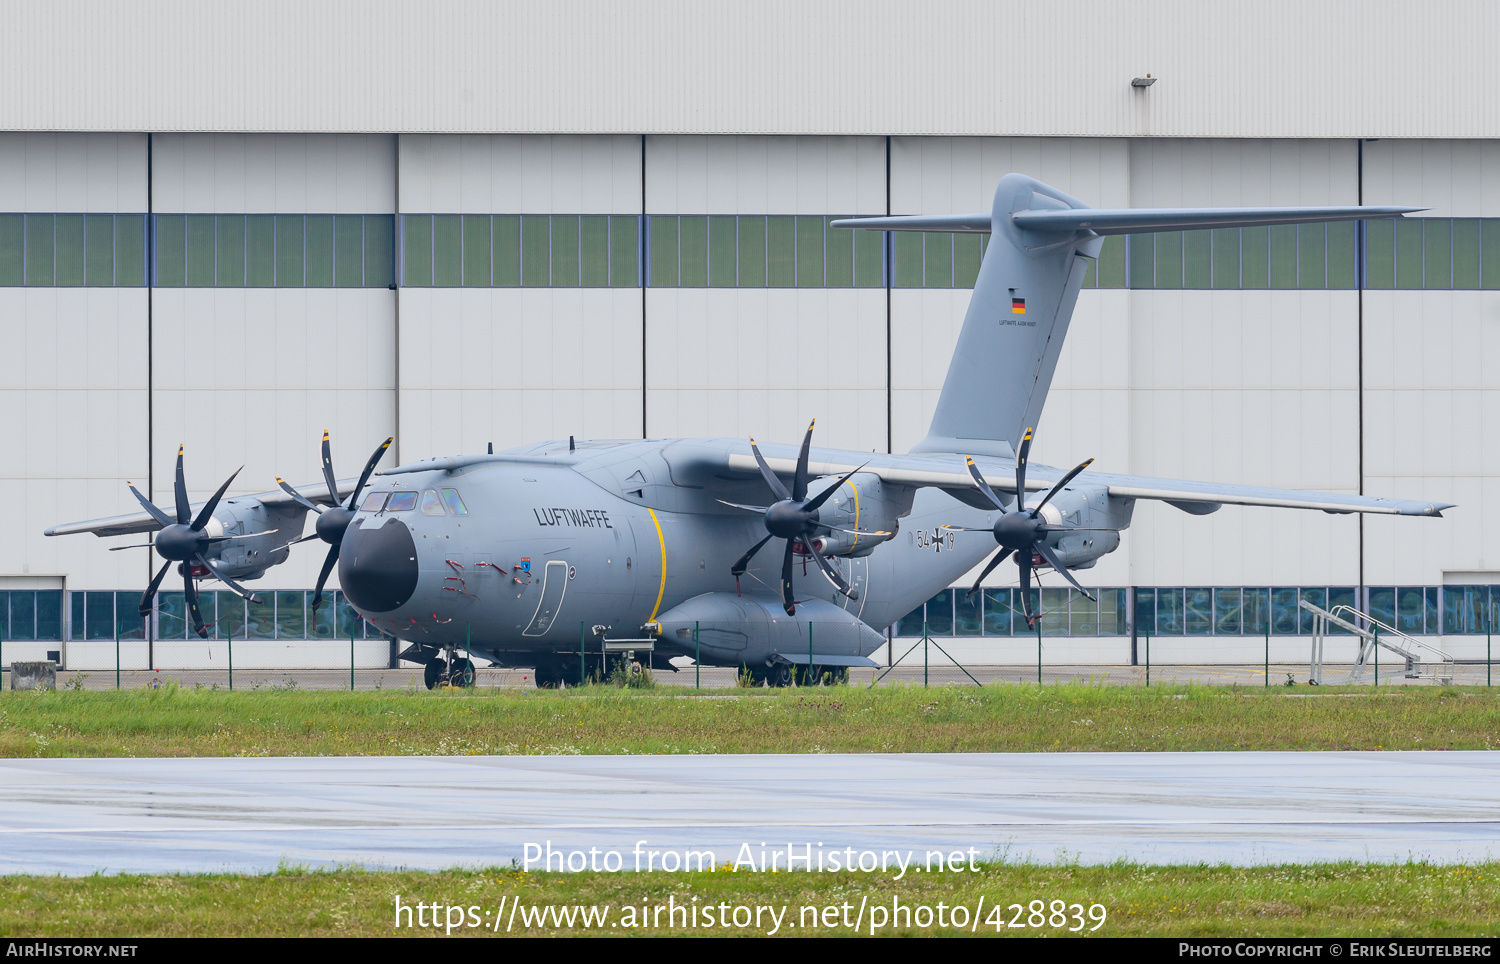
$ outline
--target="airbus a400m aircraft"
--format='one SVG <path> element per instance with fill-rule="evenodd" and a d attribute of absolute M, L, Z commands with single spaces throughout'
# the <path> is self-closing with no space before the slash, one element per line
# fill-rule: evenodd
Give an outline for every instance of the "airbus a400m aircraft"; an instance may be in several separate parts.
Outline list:
<path fill-rule="evenodd" d="M 873 454 L 811 448 L 811 425 L 799 448 L 730 438 L 612 441 L 552 441 L 497 453 L 432 459 L 371 473 L 386 446 L 378 447 L 358 481 L 336 481 L 325 435 L 323 492 L 282 487 L 264 494 L 188 506 L 179 457 L 174 516 L 148 505 L 145 513 L 55 527 L 47 534 L 151 532 L 164 559 L 178 562 L 191 600 L 195 578 L 252 579 L 285 558 L 309 511 L 320 511 L 315 535 L 331 545 L 318 585 L 320 593 L 335 563 L 344 596 L 366 620 L 408 644 L 402 658 L 428 663 L 428 683 L 473 672 L 459 647 L 502 665 L 534 666 L 539 685 L 556 685 L 599 670 L 608 639 L 650 637 L 658 654 L 696 656 L 705 664 L 743 666 L 772 685 L 864 664 L 885 639 L 880 631 L 990 556 L 985 575 L 1013 554 L 1027 589 L 1037 568 L 1051 568 L 1077 587 L 1074 575 L 1117 547 L 1138 499 L 1158 499 L 1194 515 L 1230 504 L 1437 517 L 1447 504 L 1094 473 L 1087 462 L 1068 472 L 1026 463 L 1032 427 L 1037 425 L 1087 267 L 1109 234 L 1395 217 L 1420 209 L 1391 207 L 1096 210 L 1032 178 L 1012 173 L 999 181 L 991 211 L 965 215 L 864 218 L 834 222 L 851 229 L 992 233 L 929 432 L 909 455 Z M 168 568 L 164 565 L 143 602 L 145 610 Z"/>

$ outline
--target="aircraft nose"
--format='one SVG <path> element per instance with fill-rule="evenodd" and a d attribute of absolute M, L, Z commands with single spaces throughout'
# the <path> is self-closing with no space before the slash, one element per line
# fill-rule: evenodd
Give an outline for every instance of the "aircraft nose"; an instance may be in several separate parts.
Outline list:
<path fill-rule="evenodd" d="M 370 612 L 389 612 L 402 606 L 411 598 L 417 586 L 419 573 L 415 544 L 410 529 L 398 519 L 388 519 L 379 528 L 365 528 L 365 520 L 358 520 L 348 529 L 343 539 L 339 563 L 340 586 L 345 594 L 356 607 Z"/>

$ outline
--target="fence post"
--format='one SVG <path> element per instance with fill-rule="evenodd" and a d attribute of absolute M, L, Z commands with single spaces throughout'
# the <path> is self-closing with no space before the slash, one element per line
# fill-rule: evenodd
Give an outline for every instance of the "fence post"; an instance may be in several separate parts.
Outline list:
<path fill-rule="evenodd" d="M 923 637 L 924 661 L 924 688 L 928 688 L 929 678 L 929 656 L 928 643 L 929 639 L 928 632 L 928 625 L 926 620 L 924 610 Z"/>
<path fill-rule="evenodd" d="M 813 685 L 813 667 L 812 663 L 813 655 L 813 623 L 810 619 L 809 624 L 809 637 L 808 660 L 807 668 L 805 674 L 805 679 L 809 686 Z"/>
<path fill-rule="evenodd" d="M 232 651 L 233 634 L 231 629 L 227 636 L 228 685 L 231 692 L 233 691 L 233 674 Z M 248 638 L 248 619 L 247 617 L 246 624 L 247 640 Z M 216 633 L 218 628 L 218 624 L 216 620 Z"/>
<path fill-rule="evenodd" d="M 1042 667 L 1042 626 L 1039 613 L 1033 622 L 1036 628 L 1037 640 L 1037 681 L 1040 686 L 1043 682 Z"/>
<path fill-rule="evenodd" d="M 355 634 L 351 626 L 350 641 L 350 683 L 351 693 L 355 691 Z"/>
<path fill-rule="evenodd" d="M 1150 687 L 1150 657 L 1149 650 L 1151 634 L 1148 628 L 1145 639 L 1145 667 L 1146 671 L 1145 682 L 1146 687 Z"/>
<path fill-rule="evenodd" d="M 586 661 L 586 634 L 585 623 L 580 621 L 580 668 L 579 687 L 585 686 Z"/>
<path fill-rule="evenodd" d="M 701 645 L 699 636 L 700 626 L 699 621 L 695 621 L 694 633 L 695 651 L 695 689 L 701 689 Z"/>
<path fill-rule="evenodd" d="M 1265 634 L 1265 688 L 1269 688 L 1269 620 L 1266 625 Z"/>
<path fill-rule="evenodd" d="M 1487 639 L 1486 658 L 1486 686 L 1491 687 L 1491 639 L 1493 626 L 1494 604 L 1493 601 L 1486 615 L 1486 635 Z"/>
<path fill-rule="evenodd" d="M 1373 647 L 1374 651 L 1374 685 L 1378 688 L 1379 682 L 1379 627 L 1377 626 L 1374 631 Z"/>
<path fill-rule="evenodd" d="M 116 622 L 116 636 L 115 640 L 116 656 L 116 688 L 118 691 L 121 687 L 120 660 L 120 632 L 118 620 Z"/>

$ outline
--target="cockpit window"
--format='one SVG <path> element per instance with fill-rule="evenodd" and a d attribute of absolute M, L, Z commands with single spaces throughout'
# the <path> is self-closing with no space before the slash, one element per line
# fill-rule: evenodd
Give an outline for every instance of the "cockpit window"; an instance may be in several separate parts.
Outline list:
<path fill-rule="evenodd" d="M 360 511 L 371 512 L 377 512 L 381 510 L 387 497 L 391 493 L 385 492 L 375 492 L 366 496 L 360 506 Z"/>
<path fill-rule="evenodd" d="M 436 491 L 429 489 L 422 492 L 421 509 L 422 514 L 439 516 L 445 514 L 444 507 Z"/>
<path fill-rule="evenodd" d="M 393 512 L 408 511 L 416 507 L 417 499 L 417 492 L 397 492 L 392 494 L 386 507 L 386 511 Z"/>
<path fill-rule="evenodd" d="M 467 516 L 467 509 L 457 490 L 450 488 L 444 488 L 440 490 L 443 502 L 448 509 L 454 514 L 460 516 Z"/>

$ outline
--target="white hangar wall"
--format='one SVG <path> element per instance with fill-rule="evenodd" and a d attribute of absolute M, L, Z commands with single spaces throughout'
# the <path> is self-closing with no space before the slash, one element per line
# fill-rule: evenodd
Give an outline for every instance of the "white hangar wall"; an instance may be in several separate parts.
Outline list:
<path fill-rule="evenodd" d="M 158 216 L 158 233 L 180 230 L 187 253 L 177 265 L 158 264 L 155 284 L 0 284 L 0 325 L 13 356 L 0 378 L 12 456 L 0 475 L 0 581 L 122 590 L 145 584 L 145 562 L 90 538 L 43 539 L 45 525 L 132 510 L 123 479 L 151 480 L 165 499 L 177 442 L 186 442 L 189 484 L 200 499 L 243 462 L 236 492 L 268 490 L 276 473 L 307 484 L 317 479 L 317 438 L 330 428 L 340 474 L 351 474 L 377 440 L 396 433 L 404 460 L 552 438 L 729 434 L 795 441 L 815 416 L 820 444 L 903 452 L 924 434 L 970 294 L 963 286 L 861 283 L 859 252 L 848 284 L 835 279 L 827 216 L 982 210 L 1002 173 L 1023 170 L 1092 203 L 1109 206 L 1357 203 L 1399 203 L 1429 205 L 1438 218 L 1500 217 L 1500 151 L 1493 142 L 1123 138 L 615 135 L 154 134 L 149 144 L 144 134 L 0 133 L 0 214 Z M 1363 491 L 1460 502 L 1445 520 L 1356 518 L 1228 507 L 1208 518 L 1142 503 L 1123 547 L 1086 575 L 1094 585 L 1351 585 L 1493 580 L 1500 470 L 1489 439 L 1500 420 L 1500 294 L 1487 290 L 1350 288 L 1338 289 L 1099 287 L 1083 292 L 1039 432 L 1036 459 L 1061 466 L 1092 456 L 1109 471 L 1348 491 Z M 687 232 L 690 218 L 748 251 L 775 230 L 808 231 L 825 256 L 817 284 L 773 284 L 776 263 L 739 259 L 726 283 L 694 283 L 681 254 L 671 284 L 647 243 L 653 230 Z M 602 230 L 610 261 L 601 283 L 567 282 L 511 283 L 500 265 L 501 231 L 544 227 L 553 255 L 570 231 Z M 322 553 L 305 550 L 261 581 L 266 588 L 310 588 Z M 253 246 L 260 231 L 304 254 L 257 281 Z M 444 236 L 465 268 L 443 276 Z M 193 238 L 208 239 L 212 263 L 195 262 Z M 348 243 L 362 245 L 363 262 L 339 260 Z M 423 229 L 427 262 L 411 255 Z"/>

